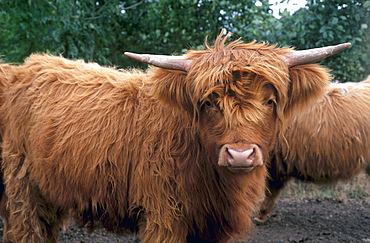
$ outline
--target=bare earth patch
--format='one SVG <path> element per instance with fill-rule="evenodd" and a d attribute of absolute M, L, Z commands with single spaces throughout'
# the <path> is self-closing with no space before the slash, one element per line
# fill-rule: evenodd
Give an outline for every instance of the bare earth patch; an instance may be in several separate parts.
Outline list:
<path fill-rule="evenodd" d="M 342 243 L 346 242 L 350 243 L 355 242 L 361 243 L 370 242 L 370 197 L 350 199 L 322 198 L 314 198 L 301 200 L 295 199 L 282 199 L 277 203 L 275 211 L 266 223 L 258 223 L 255 228 L 252 238 L 249 242 L 253 243 L 266 242 L 307 242 L 311 243 L 318 242 Z"/>

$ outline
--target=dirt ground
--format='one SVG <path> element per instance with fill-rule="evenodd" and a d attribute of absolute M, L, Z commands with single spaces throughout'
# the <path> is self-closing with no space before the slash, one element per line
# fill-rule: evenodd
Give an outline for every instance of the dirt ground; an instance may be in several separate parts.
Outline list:
<path fill-rule="evenodd" d="M 255 227 L 254 232 L 250 239 L 241 241 L 250 243 L 303 242 L 315 243 L 316 242 L 339 243 L 370 243 L 370 197 L 363 197 L 352 199 L 322 198 L 316 198 L 300 200 L 295 198 L 286 198 L 279 200 L 274 213 L 266 223 L 257 223 Z M 66 232 L 61 233 L 59 243 L 65 243 L 70 242 L 75 243 L 102 242 L 106 243 L 115 242 L 136 243 L 140 242 L 134 235 L 122 236 L 118 236 L 107 232 L 103 230 L 96 230 L 92 234 L 88 234 L 85 230 L 71 226 Z M 0 233 L 2 236 L 2 222 L 0 222 Z"/>
<path fill-rule="evenodd" d="M 283 199 L 278 202 L 275 211 L 267 222 L 257 224 L 253 234 L 252 238 L 249 242 L 254 243 L 265 242 L 263 243 L 274 242 L 306 242 L 313 243 L 317 242 L 340 243 L 360 243 L 370 242 L 370 197 L 349 199 L 319 198 L 303 200 L 291 199 Z"/>

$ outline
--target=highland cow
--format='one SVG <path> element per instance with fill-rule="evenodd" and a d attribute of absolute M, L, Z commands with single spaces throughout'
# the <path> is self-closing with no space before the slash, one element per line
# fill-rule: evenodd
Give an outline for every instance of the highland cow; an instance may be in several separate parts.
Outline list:
<path fill-rule="evenodd" d="M 261 221 L 266 221 L 273 211 L 274 206 L 285 186 L 293 178 L 307 182 L 330 184 L 351 179 L 365 169 L 366 165 L 370 165 L 370 81 L 370 76 L 365 80 L 358 83 L 332 83 L 327 87 L 325 95 L 304 112 L 297 113 L 289 122 L 285 134 L 278 139 L 275 155 L 268 166 L 270 176 L 267 184 L 266 196 L 259 213 L 254 219 Z"/>
<path fill-rule="evenodd" d="M 137 232 L 143 242 L 226 242 L 244 235 L 253 227 L 251 218 L 264 195 L 266 171 L 265 162 L 285 119 L 295 110 L 304 108 L 311 100 L 321 96 L 329 80 L 328 70 L 318 65 L 306 63 L 315 62 L 346 48 L 348 44 L 303 51 L 299 51 L 254 43 L 245 44 L 238 40 L 225 45 L 226 38 L 220 35 L 213 46 L 203 51 L 191 51 L 180 57 L 131 54 L 126 55 L 155 66 L 146 71 L 120 71 L 81 61 L 72 61 L 56 56 L 33 54 L 20 66 L 2 65 L 1 70 L 10 69 L 11 73 L 6 79 L 0 116 L 3 127 L 3 160 L 2 167 L 5 190 L 6 210 L 1 210 L 7 226 L 4 235 L 4 242 L 57 242 L 61 225 L 71 212 L 81 224 L 91 229 L 100 226 L 117 233 Z"/>

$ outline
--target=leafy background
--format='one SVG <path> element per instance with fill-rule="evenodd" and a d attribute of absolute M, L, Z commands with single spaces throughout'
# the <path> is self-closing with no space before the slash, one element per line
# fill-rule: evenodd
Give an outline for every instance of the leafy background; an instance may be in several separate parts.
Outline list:
<path fill-rule="evenodd" d="M 104 65 L 113 65 L 121 68 L 134 67 L 146 67 L 123 56 L 124 51 L 159 54 L 183 54 L 185 50 L 201 48 L 206 36 L 211 42 L 223 28 L 233 33 L 233 39 L 241 37 L 246 43 L 253 40 L 266 41 L 272 44 L 277 43 L 281 46 L 293 46 L 297 49 L 313 48 L 347 42 L 351 42 L 352 46 L 340 54 L 327 59 L 321 62 L 331 69 L 336 79 L 341 82 L 352 81 L 360 81 L 370 74 L 370 0 L 307 0 L 306 6 L 291 14 L 287 11 L 280 12 L 280 18 L 274 18 L 269 0 L 129 0 L 125 1 L 109 0 L 0 0 L 0 54 L 3 61 L 7 62 L 20 63 L 33 52 L 46 52 L 74 59 L 78 58 Z"/>

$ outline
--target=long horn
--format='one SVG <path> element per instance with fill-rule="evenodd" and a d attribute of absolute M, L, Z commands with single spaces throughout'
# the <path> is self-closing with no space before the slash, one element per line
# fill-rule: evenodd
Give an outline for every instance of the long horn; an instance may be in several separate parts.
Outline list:
<path fill-rule="evenodd" d="M 126 52 L 123 54 L 137 61 L 146 63 L 158 67 L 167 69 L 176 70 L 188 71 L 191 65 L 191 61 L 187 59 L 186 60 L 184 56 L 173 56 L 159 55 L 143 54 L 139 54 L 128 52 Z"/>
<path fill-rule="evenodd" d="M 337 45 L 318 48 L 305 50 L 295 51 L 284 56 L 283 58 L 287 65 L 290 67 L 317 62 L 337 53 L 347 48 L 352 44 L 350 43 L 345 43 Z"/>

